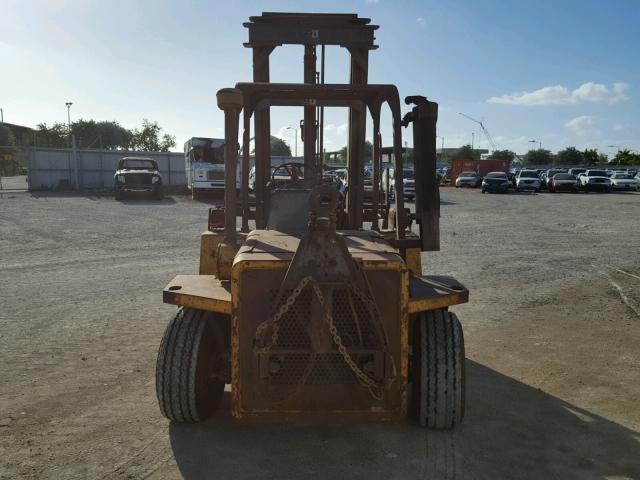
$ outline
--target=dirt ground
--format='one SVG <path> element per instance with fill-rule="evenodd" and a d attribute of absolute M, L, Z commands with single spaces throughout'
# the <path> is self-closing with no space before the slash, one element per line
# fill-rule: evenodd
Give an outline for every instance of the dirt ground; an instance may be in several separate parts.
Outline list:
<path fill-rule="evenodd" d="M 154 391 L 155 356 L 162 334 L 174 307 L 162 304 L 161 289 L 175 274 L 197 272 L 200 233 L 205 229 L 207 205 L 177 195 L 161 202 L 139 201 L 114 202 L 113 198 L 20 193 L 3 194 L 0 208 L 0 478 L 108 479 L 293 478 L 640 479 L 640 194 L 533 194 L 481 195 L 477 190 L 442 189 L 442 252 L 422 255 L 427 273 L 453 275 L 471 290 L 470 303 L 454 308 L 465 328 L 468 379 L 467 412 L 463 425 L 453 433 L 425 431 L 409 422 L 395 425 L 245 426 L 235 423 L 224 408 L 215 419 L 201 425 L 172 425 L 159 414 Z"/>

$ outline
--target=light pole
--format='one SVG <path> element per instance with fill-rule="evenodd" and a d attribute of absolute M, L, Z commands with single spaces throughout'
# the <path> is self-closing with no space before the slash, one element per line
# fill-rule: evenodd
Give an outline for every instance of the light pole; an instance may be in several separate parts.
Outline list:
<path fill-rule="evenodd" d="M 288 126 L 284 129 L 287 130 L 292 130 L 294 131 L 295 149 L 295 157 L 297 157 L 297 145 L 298 129 L 290 126 Z"/>
<path fill-rule="evenodd" d="M 616 148 L 619 153 L 622 149 L 622 147 L 617 145 L 608 145 L 608 148 Z M 616 156 L 612 157 L 615 158 L 615 157 Z"/>
<path fill-rule="evenodd" d="M 441 159 L 443 158 L 444 154 L 444 144 L 445 138 L 442 136 L 440 136 L 436 135 L 436 138 L 440 138 L 441 140 Z"/>
<path fill-rule="evenodd" d="M 69 140 L 71 143 L 71 134 L 70 115 L 70 107 L 72 106 L 72 102 L 66 102 L 65 104 L 67 108 L 68 112 L 68 132 Z"/>
<path fill-rule="evenodd" d="M 542 141 L 538 142 L 538 140 L 533 139 L 535 140 L 529 140 L 528 143 L 532 143 L 533 144 L 533 148 L 535 147 L 535 143 L 539 143 L 539 149 L 541 149 L 541 142 Z"/>

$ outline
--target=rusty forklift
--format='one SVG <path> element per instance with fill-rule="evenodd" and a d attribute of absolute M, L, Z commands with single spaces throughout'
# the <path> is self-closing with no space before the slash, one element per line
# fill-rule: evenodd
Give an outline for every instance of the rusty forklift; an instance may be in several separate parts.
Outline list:
<path fill-rule="evenodd" d="M 200 275 L 178 275 L 164 288 L 163 300 L 180 308 L 166 329 L 157 358 L 156 387 L 161 413 L 174 422 L 199 422 L 211 416 L 219 406 L 226 383 L 231 385 L 231 411 L 237 420 L 289 422 L 398 421 L 411 414 L 421 426 L 449 430 L 460 423 L 464 415 L 465 389 L 465 361 L 463 331 L 457 318 L 447 307 L 468 301 L 468 290 L 451 277 L 422 275 L 421 252 L 439 250 L 440 205 L 435 160 L 437 104 L 419 95 L 404 99 L 412 108 L 402 119 L 399 93 L 394 85 L 367 84 L 368 52 L 374 49 L 374 25 L 367 19 L 350 14 L 264 13 L 244 24 L 249 30 L 249 42 L 244 45 L 253 49 L 254 81 L 218 91 L 217 102 L 225 117 L 225 207 L 209 209 L 208 228 L 201 236 Z M 317 151 L 318 109 L 337 106 L 349 108 L 348 187 L 342 195 L 331 176 L 323 174 L 323 158 Z M 272 172 L 269 153 L 269 108 L 278 106 L 304 107 L 304 165 L 284 165 Z M 275 47 L 284 44 L 304 45 L 304 80 L 302 84 L 269 83 L 269 56 Z M 350 84 L 325 84 L 316 82 L 317 46 L 338 45 L 348 49 L 351 57 Z M 395 193 L 392 205 L 389 191 L 381 191 L 381 108 L 389 108 L 392 120 Z M 416 199 L 414 213 L 404 206 L 403 186 L 402 127 L 413 127 Z M 373 194 L 365 198 L 363 181 L 366 114 L 370 114 L 373 125 Z M 252 118 L 255 130 L 255 200 L 248 195 L 249 147 Z M 236 172 L 242 164 L 240 196 L 236 194 Z M 242 149 L 237 142 L 242 118 Z"/>

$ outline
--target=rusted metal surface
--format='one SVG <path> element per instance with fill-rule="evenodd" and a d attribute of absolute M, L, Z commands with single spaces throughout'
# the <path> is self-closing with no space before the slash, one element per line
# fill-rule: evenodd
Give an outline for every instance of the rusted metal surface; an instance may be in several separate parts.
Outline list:
<path fill-rule="evenodd" d="M 210 207 L 208 215 L 208 230 L 213 231 L 224 228 L 225 216 L 225 209 L 218 207 Z"/>
<path fill-rule="evenodd" d="M 234 261 L 234 265 L 244 262 L 262 262 L 271 261 L 284 263 L 280 268 L 286 268 L 299 245 L 301 236 L 270 230 L 256 230 L 249 234 L 244 244 L 240 249 Z M 377 265 L 379 269 L 384 265 L 389 265 L 389 268 L 398 269 L 403 267 L 403 261 L 396 249 L 389 245 L 379 233 L 372 231 L 338 231 L 337 235 L 343 238 L 351 257 L 360 264 Z"/>
<path fill-rule="evenodd" d="M 347 166 L 349 175 L 348 180 L 349 195 L 347 197 L 347 211 L 348 221 L 351 228 L 362 228 L 362 216 L 364 200 L 364 153 L 366 130 L 366 112 L 353 108 L 349 108 Z M 363 85 L 368 83 L 368 49 L 350 47 L 350 85 Z M 375 119 L 377 111 L 377 119 L 379 123 L 379 108 L 375 109 L 370 109 Z"/>
<path fill-rule="evenodd" d="M 232 245 L 236 245 L 236 178 L 238 158 L 238 151 L 239 147 L 237 142 L 239 126 L 239 116 L 243 106 L 242 92 L 237 89 L 226 88 L 218 91 L 217 96 L 218 107 L 225 111 L 225 140 L 224 149 L 225 171 L 225 186 L 224 197 L 226 209 L 224 226 L 225 228 L 225 243 Z"/>
<path fill-rule="evenodd" d="M 269 108 L 256 113 L 254 117 L 255 131 L 255 172 L 256 220 L 256 228 L 265 228 L 265 210 L 264 206 L 265 194 L 265 187 L 270 169 L 270 115 Z M 253 48 L 253 78 L 254 82 L 269 82 L 269 57 L 275 46 L 257 46 Z M 243 151 L 250 151 L 249 136 L 245 136 L 245 141 L 243 145 Z M 244 171 L 244 176 L 248 178 L 248 169 Z M 243 184 L 248 183 L 243 179 Z"/>
<path fill-rule="evenodd" d="M 216 276 L 210 275 L 177 275 L 163 290 L 163 302 L 170 304 L 226 314 L 231 314 L 231 294 L 229 282 L 221 282 Z"/>
<path fill-rule="evenodd" d="M 412 276 L 410 280 L 410 290 L 411 294 L 409 302 L 409 313 L 412 314 L 424 311 L 445 308 L 454 305 L 468 302 L 469 292 L 466 288 L 452 277 L 444 276 Z"/>
<path fill-rule="evenodd" d="M 358 232 L 353 235 L 342 235 L 335 232 L 335 212 L 338 195 L 330 186 L 316 187 L 310 198 L 310 224 L 308 232 L 297 236 L 271 231 L 252 231 L 235 260 L 233 271 L 233 330 L 237 337 L 232 343 L 233 383 L 233 411 L 237 419 L 266 414 L 273 418 L 284 419 L 302 415 L 307 420 L 332 413 L 363 416 L 366 412 L 372 418 L 400 418 L 406 411 L 407 343 L 400 340 L 406 336 L 408 309 L 408 274 L 403 260 L 376 232 Z M 355 259 L 369 257 L 383 254 L 380 263 L 359 267 Z M 239 298 L 251 298 L 251 302 L 239 302 Z"/>
<path fill-rule="evenodd" d="M 243 45 L 252 48 L 267 46 L 273 47 L 288 44 L 313 45 L 338 45 L 346 48 L 356 46 L 361 48 L 376 49 L 374 33 L 378 26 L 370 24 L 370 19 L 360 17 L 356 14 L 330 13 L 284 13 L 265 12 L 260 16 L 251 16 L 250 21 L 243 24 L 249 30 L 249 41 Z"/>
<path fill-rule="evenodd" d="M 304 159 L 305 181 L 309 189 L 314 185 L 320 172 L 317 172 L 316 147 L 316 134 L 317 130 L 316 121 L 316 106 L 310 102 L 304 106 L 304 123 L 302 127 L 303 131 L 304 145 Z M 304 56 L 304 84 L 316 84 L 316 68 L 317 58 L 315 45 L 305 45 Z"/>
<path fill-rule="evenodd" d="M 419 225 L 423 251 L 438 251 L 440 247 L 440 234 L 439 230 L 440 208 L 439 185 L 436 175 L 436 126 L 438 111 L 438 104 L 430 101 L 421 96 L 410 96 L 405 99 L 405 104 L 416 104 L 411 112 L 407 113 L 403 120 L 403 125 L 407 126 L 411 123 L 413 127 L 414 157 L 415 168 L 416 210 L 415 215 Z"/>
<path fill-rule="evenodd" d="M 402 128 L 399 93 L 393 84 L 368 85 L 368 51 L 375 48 L 373 33 L 378 26 L 350 14 L 265 14 L 244 25 L 249 29 L 249 42 L 244 45 L 253 49 L 253 81 L 218 91 L 218 106 L 225 111 L 225 209 L 209 212 L 209 231 L 202 235 L 202 255 L 215 260 L 216 276 L 178 276 L 164 289 L 165 302 L 231 315 L 231 348 L 232 414 L 239 419 L 297 420 L 352 419 L 398 420 L 407 414 L 410 314 L 445 307 L 468 301 L 468 291 L 452 278 L 414 275 L 421 272 L 420 249 L 434 249 L 439 209 L 427 171 L 435 170 L 435 127 L 438 106 L 421 97 L 407 97 L 417 106 L 405 117 L 404 126 L 413 122 L 419 210 L 414 217 L 404 208 Z M 304 177 L 300 184 L 271 182 L 269 113 L 272 106 L 304 107 Z M 336 186 L 323 183 L 322 156 L 316 150 L 316 109 L 328 106 L 349 108 L 348 187 L 345 201 L 339 200 Z M 304 84 L 269 83 L 269 55 L 278 45 L 304 44 Z M 316 45 L 341 45 L 349 50 L 351 62 L 349 84 L 316 84 Z M 255 126 L 255 230 L 246 236 L 236 231 L 236 215 L 242 215 L 242 232 L 248 232 L 250 214 L 248 187 L 251 116 Z M 395 169 L 395 206 L 380 191 L 382 152 L 393 153 Z M 364 183 L 364 145 L 367 112 L 373 117 L 373 181 L 366 194 Z M 386 103 L 392 117 L 393 147 L 382 149 L 380 115 Z M 242 113 L 243 171 L 239 209 L 236 194 L 236 178 L 240 113 Z M 429 236 L 425 241 L 408 231 L 414 218 L 421 220 L 421 232 Z M 372 231 L 361 231 L 364 219 L 372 221 Z M 207 272 L 215 268 L 210 261 L 204 265 Z M 380 219 L 386 231 L 378 232 Z"/>

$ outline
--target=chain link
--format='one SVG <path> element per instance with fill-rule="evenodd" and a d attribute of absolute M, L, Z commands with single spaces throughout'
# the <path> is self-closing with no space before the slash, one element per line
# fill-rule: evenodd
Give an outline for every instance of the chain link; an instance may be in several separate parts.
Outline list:
<path fill-rule="evenodd" d="M 268 354 L 277 343 L 279 336 L 279 322 L 295 302 L 306 286 L 311 283 L 313 291 L 317 298 L 323 310 L 323 318 L 328 327 L 334 343 L 343 359 L 362 384 L 367 387 L 372 397 L 378 400 L 383 399 L 380 390 L 388 389 L 395 378 L 395 363 L 392 358 L 394 373 L 388 385 L 377 382 L 364 372 L 353 359 L 344 345 L 334 322 L 333 316 L 325 302 L 324 296 L 318 283 L 310 275 L 303 278 L 287 299 L 280 307 L 273 317 L 259 325 L 256 330 L 256 339 L 260 338 L 264 343 L 264 336 L 267 329 L 272 326 L 271 342 L 267 345 L 254 348 L 254 354 Z M 372 301 L 369 297 L 351 286 L 349 290 L 355 293 L 366 304 Z M 387 343 L 385 339 L 383 352 L 387 353 Z"/>
<path fill-rule="evenodd" d="M 269 353 L 272 347 L 277 344 L 279 333 L 279 322 L 282 316 L 286 314 L 291 306 L 294 304 L 297 298 L 302 292 L 305 287 L 311 282 L 312 278 L 311 276 L 307 276 L 301 280 L 301 281 L 284 303 L 280 307 L 278 311 L 274 314 L 272 318 L 259 325 L 256 330 L 256 338 L 260 338 L 264 341 L 264 332 L 271 326 L 273 327 L 271 339 L 271 343 L 261 348 L 254 348 L 254 353 L 259 354 Z"/>
<path fill-rule="evenodd" d="M 378 400 L 382 398 L 381 394 L 376 393 L 377 390 L 384 389 L 384 385 L 377 382 L 365 373 L 355 362 L 345 347 L 334 323 L 333 316 L 327 307 L 321 290 L 317 282 L 313 282 L 312 287 L 317 298 L 323 309 L 324 315 L 324 319 L 327 324 L 334 343 L 345 362 L 363 385 L 364 384 L 368 388 L 372 396 Z"/>

